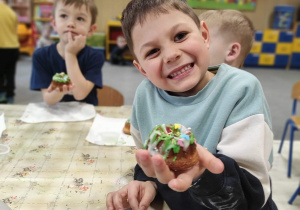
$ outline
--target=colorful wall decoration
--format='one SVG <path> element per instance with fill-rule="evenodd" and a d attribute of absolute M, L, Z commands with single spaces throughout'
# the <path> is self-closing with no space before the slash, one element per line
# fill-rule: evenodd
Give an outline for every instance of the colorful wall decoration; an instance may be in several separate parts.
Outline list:
<path fill-rule="evenodd" d="M 193 8 L 195 8 L 200 9 L 198 8 L 205 9 L 226 9 L 245 10 L 254 10 L 256 5 L 256 1 L 258 0 L 187 0 L 187 3 Z"/>

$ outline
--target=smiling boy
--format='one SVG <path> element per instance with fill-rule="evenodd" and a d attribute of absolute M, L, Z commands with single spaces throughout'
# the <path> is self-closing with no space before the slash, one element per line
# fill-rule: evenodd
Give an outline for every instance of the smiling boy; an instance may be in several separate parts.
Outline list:
<path fill-rule="evenodd" d="M 94 105 L 98 105 L 97 92 L 97 88 L 102 88 L 102 76 L 101 69 L 104 63 L 104 57 L 101 51 L 86 46 L 86 38 L 92 35 L 96 28 L 97 7 L 92 0 L 58 0 L 54 2 L 53 11 L 53 17 L 51 21 L 53 26 L 59 37 L 59 42 L 47 47 L 36 50 L 33 56 L 33 63 L 31 81 L 31 90 L 41 90 L 43 98 L 46 104 L 53 105 L 61 101 L 79 101 L 89 103 Z M 51 86 L 53 74 L 61 72 L 67 73 L 73 83 L 70 85 L 64 85 L 61 92 L 59 88 L 55 89 Z"/>
<path fill-rule="evenodd" d="M 197 148 L 200 160 L 198 164 L 186 171 L 171 171 L 164 161 L 161 155 L 151 156 L 147 150 L 139 149 L 136 153 L 137 164 L 135 168 L 134 180 L 119 190 L 108 194 L 106 204 L 108 209 L 122 209 L 131 207 L 133 209 L 147 209 L 157 194 L 161 196 L 172 210 L 193 209 L 205 210 L 210 209 L 252 210 L 265 209 L 277 209 L 272 199 L 269 172 L 272 160 L 271 156 L 273 136 L 269 109 L 259 81 L 253 75 L 225 64 L 220 65 L 215 75 L 207 71 L 209 63 L 209 32 L 204 22 L 200 22 L 197 16 L 187 4 L 180 0 L 132 0 L 122 14 L 122 28 L 129 48 L 134 58 L 134 64 L 137 68 L 146 78 L 138 87 L 134 100 L 131 121 L 131 133 L 138 148 L 142 148 L 150 132 L 156 125 L 178 123 L 191 128 L 198 143 Z"/>

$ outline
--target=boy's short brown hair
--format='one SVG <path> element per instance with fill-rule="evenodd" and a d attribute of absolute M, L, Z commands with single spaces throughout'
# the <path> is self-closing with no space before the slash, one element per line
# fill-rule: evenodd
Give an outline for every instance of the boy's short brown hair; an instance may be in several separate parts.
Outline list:
<path fill-rule="evenodd" d="M 88 11 L 90 11 L 91 15 L 91 20 L 92 18 L 91 25 L 92 25 L 96 23 L 96 20 L 98 12 L 97 8 L 93 0 L 55 0 L 55 2 L 53 6 L 52 13 L 53 17 L 55 17 L 55 13 L 56 7 L 58 2 L 62 2 L 65 5 L 73 5 L 73 3 L 76 8 L 79 8 L 83 5 L 85 5 Z"/>
<path fill-rule="evenodd" d="M 133 0 L 128 3 L 126 7 L 123 11 L 121 21 L 122 25 L 122 29 L 130 51 L 136 60 L 137 60 L 133 50 L 133 42 L 131 33 L 133 28 L 136 23 L 142 24 L 145 20 L 148 14 L 153 13 L 151 14 L 158 15 L 164 13 L 168 13 L 169 10 L 172 9 L 180 11 L 184 13 L 193 19 L 198 28 L 200 27 L 200 23 L 199 19 L 192 9 L 185 1 L 181 0 Z"/>
<path fill-rule="evenodd" d="M 254 27 L 250 19 L 245 15 L 241 12 L 236 10 L 207 10 L 202 13 L 198 16 L 200 21 L 204 21 L 207 25 L 209 31 L 209 26 L 212 25 L 219 27 L 219 33 L 225 33 L 227 32 L 233 34 L 235 37 L 237 42 L 241 43 L 241 55 L 240 53 L 241 61 L 245 59 L 251 50 L 254 39 L 254 34 L 255 32 Z"/>

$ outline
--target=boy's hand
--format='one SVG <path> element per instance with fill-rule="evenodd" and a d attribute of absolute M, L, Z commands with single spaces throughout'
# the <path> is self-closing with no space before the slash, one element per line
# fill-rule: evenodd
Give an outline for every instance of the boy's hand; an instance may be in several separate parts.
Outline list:
<path fill-rule="evenodd" d="M 146 210 L 150 205 L 150 204 L 154 199 L 156 195 L 156 186 L 154 182 L 148 181 L 145 182 L 141 181 L 132 181 L 119 190 L 114 192 L 111 192 L 107 195 L 106 204 L 108 210 L 131 208 L 134 210 Z"/>
<path fill-rule="evenodd" d="M 139 165 L 143 170 L 146 175 L 150 177 L 157 177 L 158 181 L 164 184 L 168 184 L 169 187 L 175 191 L 182 192 L 187 190 L 191 185 L 193 180 L 197 179 L 206 169 L 213 173 L 217 174 L 222 173 L 224 169 L 224 165 L 221 160 L 217 158 L 203 147 L 197 144 L 197 149 L 199 156 L 199 164 L 197 164 L 191 168 L 185 171 L 175 172 L 170 170 L 166 163 L 161 155 L 155 155 L 151 157 L 148 151 L 143 149 L 137 150 L 136 154 L 136 158 Z"/>
<path fill-rule="evenodd" d="M 74 38 L 72 37 L 72 33 L 70 32 L 68 32 L 68 42 L 65 47 L 65 52 L 68 53 L 72 54 L 77 55 L 80 50 L 83 49 L 86 43 L 86 36 L 80 35 L 74 36 Z"/>
<path fill-rule="evenodd" d="M 65 85 L 61 86 L 63 87 L 54 87 L 51 83 L 47 90 L 49 93 L 53 91 L 55 91 L 63 93 L 64 95 L 68 93 L 68 92 L 73 90 L 74 89 L 74 85 L 73 84 Z"/>

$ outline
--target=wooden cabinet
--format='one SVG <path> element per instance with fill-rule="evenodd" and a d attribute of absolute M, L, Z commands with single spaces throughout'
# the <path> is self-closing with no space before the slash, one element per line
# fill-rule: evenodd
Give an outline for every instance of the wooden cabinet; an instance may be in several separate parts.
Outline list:
<path fill-rule="evenodd" d="M 32 19 L 31 18 L 31 0 L 12 0 L 8 2 L 11 7 L 16 13 L 18 17 L 18 21 L 21 23 L 23 23 L 30 24 Z"/>
<path fill-rule="evenodd" d="M 118 36 L 123 36 L 123 34 L 121 26 L 121 22 L 118 20 L 111 20 L 107 22 L 106 39 L 106 59 L 109 60 L 110 60 L 110 54 L 115 46 L 117 45 L 117 41 Z M 130 53 L 129 51 L 124 53 L 124 58 L 129 60 L 133 60 L 133 58 Z"/>

